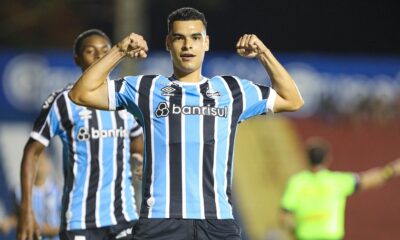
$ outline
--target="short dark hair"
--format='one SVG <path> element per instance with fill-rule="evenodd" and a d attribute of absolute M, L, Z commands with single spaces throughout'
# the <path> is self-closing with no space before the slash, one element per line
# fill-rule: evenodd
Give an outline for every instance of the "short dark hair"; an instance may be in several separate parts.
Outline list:
<path fill-rule="evenodd" d="M 314 137 L 308 140 L 307 141 L 307 147 L 306 145 L 309 162 L 310 165 L 313 166 L 319 165 L 325 163 L 328 157 L 327 157 L 330 151 L 330 147 L 329 143 L 322 139 L 317 137 Z"/>
<path fill-rule="evenodd" d="M 204 14 L 196 9 L 189 7 L 184 7 L 176 10 L 169 14 L 168 19 L 168 33 L 170 32 L 173 22 L 178 21 L 201 20 L 206 30 L 207 26 L 207 22 L 205 18 Z"/>
<path fill-rule="evenodd" d="M 87 38 L 91 36 L 96 35 L 103 37 L 111 44 L 111 41 L 109 37 L 102 31 L 98 29 L 91 29 L 87 30 L 78 35 L 78 36 L 75 40 L 73 46 L 73 52 L 74 56 L 79 55 L 82 46 L 82 42 Z"/>

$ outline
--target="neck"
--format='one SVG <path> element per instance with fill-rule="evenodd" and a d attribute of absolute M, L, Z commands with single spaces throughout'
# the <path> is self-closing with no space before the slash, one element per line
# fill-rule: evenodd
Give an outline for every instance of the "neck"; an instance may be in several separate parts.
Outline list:
<path fill-rule="evenodd" d="M 315 165 L 317 166 L 313 166 L 310 168 L 311 172 L 317 172 L 321 170 L 325 169 L 325 166 L 321 165 Z"/>
<path fill-rule="evenodd" d="M 175 68 L 174 70 L 174 76 L 177 80 L 181 82 L 194 83 L 199 82 L 201 81 L 203 77 L 201 73 L 201 69 L 197 70 L 193 72 L 188 73 L 184 73 L 176 70 Z"/>

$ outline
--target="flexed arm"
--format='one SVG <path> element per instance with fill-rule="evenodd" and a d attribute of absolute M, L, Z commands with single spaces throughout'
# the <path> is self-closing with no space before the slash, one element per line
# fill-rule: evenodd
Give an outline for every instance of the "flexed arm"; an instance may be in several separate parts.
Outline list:
<path fill-rule="evenodd" d="M 257 36 L 252 34 L 244 34 L 238 41 L 236 46 L 237 52 L 241 56 L 250 58 L 257 57 L 264 67 L 270 77 L 273 89 L 277 92 L 277 96 L 274 107 L 274 112 L 289 111 L 295 111 L 301 108 L 305 104 L 295 82 L 286 70 L 274 56 L 271 52 Z"/>
<path fill-rule="evenodd" d="M 72 101 L 77 104 L 100 109 L 107 110 L 109 109 L 108 102 L 108 94 L 107 77 L 114 67 L 126 56 L 133 58 L 146 58 L 148 49 L 147 44 L 143 37 L 134 33 L 132 33 L 125 38 L 111 49 L 106 55 L 93 64 L 86 70 L 75 84 L 69 93 L 69 96 Z"/>

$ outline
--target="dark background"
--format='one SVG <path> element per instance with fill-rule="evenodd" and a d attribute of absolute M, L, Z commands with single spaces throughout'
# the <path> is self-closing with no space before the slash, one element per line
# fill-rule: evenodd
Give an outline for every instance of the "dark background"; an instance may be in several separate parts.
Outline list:
<path fill-rule="evenodd" d="M 399 27 L 400 19 L 399 10 L 394 1 L 347 1 L 341 0 L 297 1 L 281 0 L 277 1 L 259 0 L 174 0 L 150 0 L 143 1 L 146 19 L 143 20 L 149 29 L 144 34 L 151 48 L 157 50 L 164 49 L 164 40 L 166 32 L 166 20 L 168 13 L 177 8 L 185 6 L 195 7 L 204 12 L 209 23 L 208 32 L 211 38 L 211 49 L 216 50 L 227 51 L 232 50 L 239 36 L 245 33 L 253 33 L 258 35 L 268 46 L 276 51 L 285 52 L 312 52 L 342 54 L 393 55 L 400 55 L 400 34 Z M 115 36 L 115 1 L 105 0 L 71 0 L 67 1 L 31 0 L 2 0 L 0 4 L 0 49 L 28 49 L 57 48 L 70 49 L 72 40 L 83 30 L 94 27 L 102 29 L 111 36 Z"/>

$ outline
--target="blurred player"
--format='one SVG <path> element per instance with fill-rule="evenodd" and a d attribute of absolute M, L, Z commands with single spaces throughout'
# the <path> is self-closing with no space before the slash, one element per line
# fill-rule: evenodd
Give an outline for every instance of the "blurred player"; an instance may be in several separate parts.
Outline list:
<path fill-rule="evenodd" d="M 344 233 L 345 206 L 347 197 L 358 191 L 362 191 L 382 185 L 390 179 L 400 175 L 400 159 L 390 163 L 381 168 L 374 168 L 361 173 L 341 172 L 335 172 L 327 169 L 327 164 L 330 157 L 328 143 L 319 138 L 311 138 L 307 143 L 307 150 L 309 162 L 309 169 L 296 174 L 290 178 L 283 196 L 281 204 L 281 218 L 283 225 L 289 233 L 297 239 L 315 240 L 320 239 L 328 240 L 333 239 L 343 239 Z"/>
<path fill-rule="evenodd" d="M 36 219 L 39 226 L 44 240 L 52 240 L 59 239 L 60 216 L 61 204 L 61 190 L 51 174 L 53 170 L 50 160 L 44 151 L 39 157 L 37 165 L 37 169 L 32 191 L 32 209 L 35 214 Z M 21 202 L 21 188 L 17 187 L 15 194 L 16 205 L 19 206 Z M 17 217 L 18 211 L 15 211 Z"/>
<path fill-rule="evenodd" d="M 63 146 L 64 190 L 63 192 L 60 234 L 61 239 L 122 239 L 130 237 L 131 229 L 138 217 L 136 211 L 134 199 L 134 191 L 131 185 L 130 148 L 140 154 L 142 150 L 142 130 L 133 117 L 124 110 L 116 111 L 101 111 L 77 105 L 70 101 L 67 95 L 73 84 L 59 91 L 52 93 L 44 103 L 40 114 L 35 123 L 29 139 L 25 147 L 21 168 L 21 178 L 22 198 L 18 226 L 18 240 L 32 239 L 33 236 L 40 237 L 40 230 L 36 222 L 32 206 L 32 184 L 36 171 L 37 159 L 40 154 L 54 136 L 60 136 Z M 110 50 L 111 40 L 100 30 L 92 29 L 81 33 L 74 42 L 74 56 L 76 64 L 84 71 L 93 63 L 105 55 Z M 132 143 L 129 137 L 133 138 Z"/>
<path fill-rule="evenodd" d="M 132 76 L 126 77 L 119 81 L 107 81 L 107 77 L 114 66 L 125 57 L 146 58 L 148 49 L 145 40 L 139 35 L 132 33 L 111 49 L 109 53 L 85 72 L 74 86 L 69 95 L 74 102 L 95 108 L 112 110 L 123 107 L 138 117 L 144 127 L 146 149 L 144 162 L 143 189 L 143 200 L 141 205 L 140 220 L 135 230 L 135 239 L 240 239 L 240 229 L 233 218 L 231 200 L 231 185 L 234 139 L 238 123 L 250 117 L 270 112 L 293 111 L 298 109 L 304 104 L 294 81 L 265 45 L 254 35 L 242 35 L 236 46 L 239 55 L 250 58 L 257 57 L 269 74 L 274 88 L 256 85 L 249 81 L 231 76 L 217 76 L 210 79 L 202 75 L 202 66 L 205 54 L 209 47 L 209 38 L 206 33 L 206 21 L 202 13 L 192 8 L 182 8 L 171 13 L 168 19 L 168 34 L 166 40 L 166 46 L 172 58 L 173 75 L 169 77 L 158 75 Z"/>

